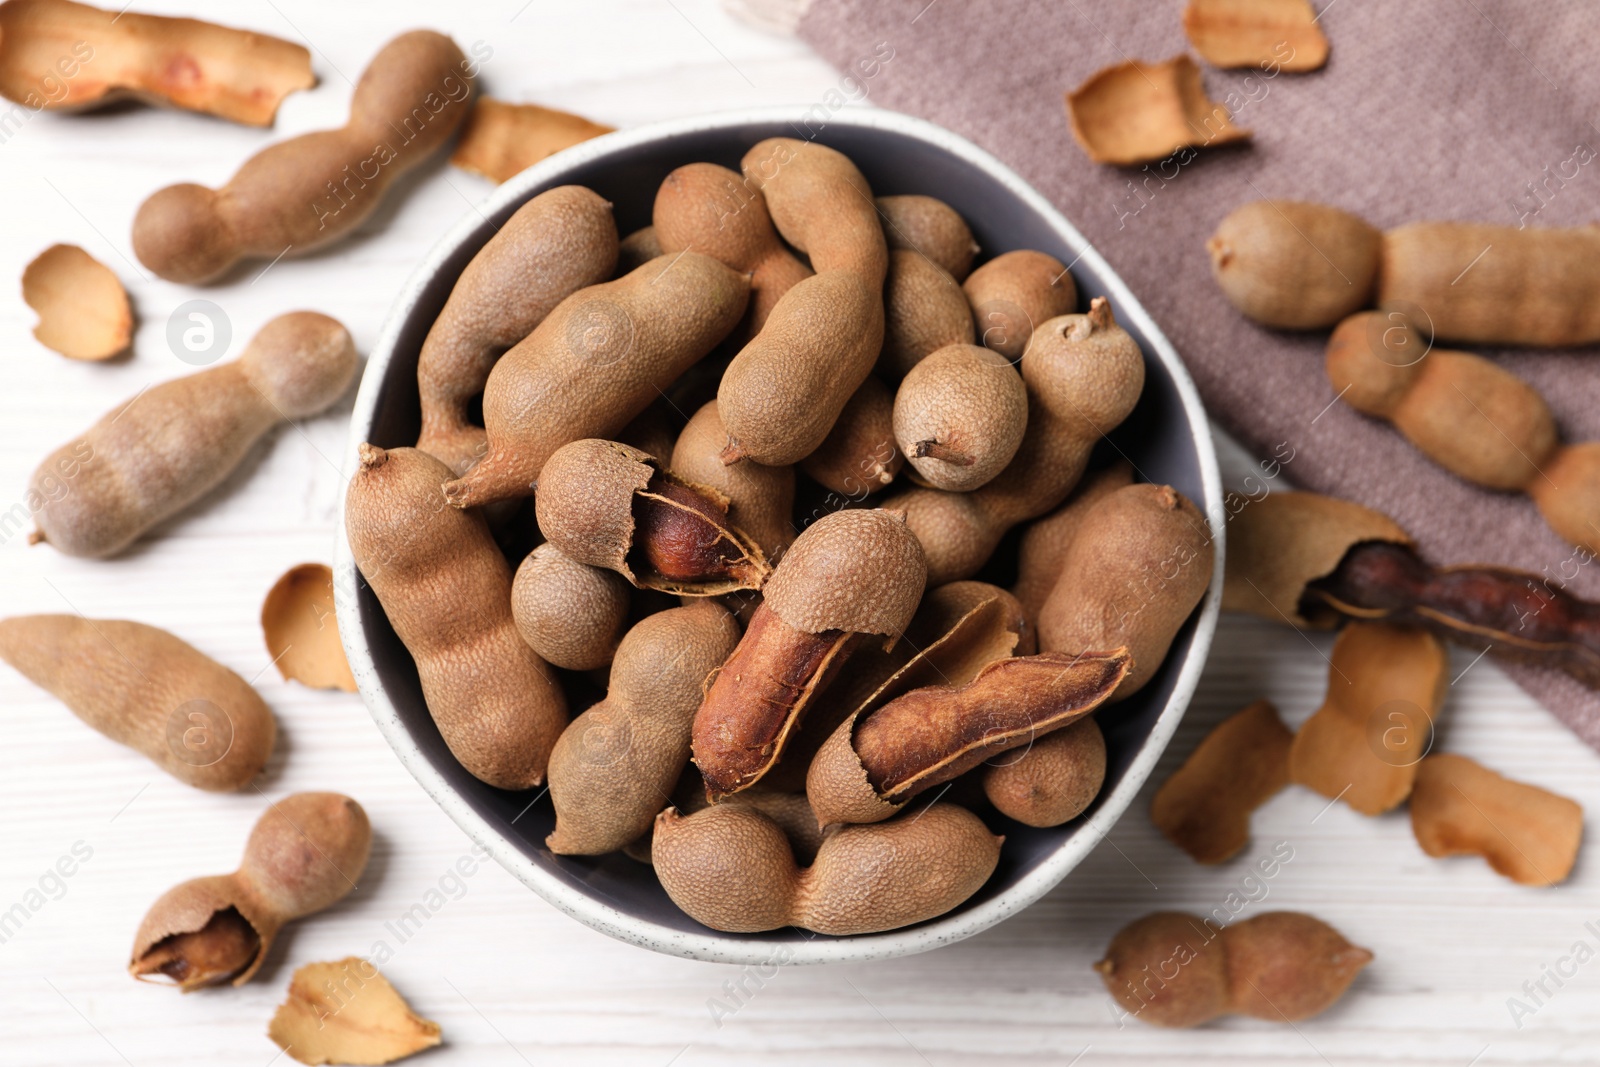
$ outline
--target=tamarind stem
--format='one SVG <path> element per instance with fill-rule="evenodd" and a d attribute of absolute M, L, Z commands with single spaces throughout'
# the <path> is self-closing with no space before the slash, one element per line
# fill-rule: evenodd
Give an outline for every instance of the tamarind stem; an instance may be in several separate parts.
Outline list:
<path fill-rule="evenodd" d="M 1334 571 L 1306 587 L 1299 608 L 1307 619 L 1332 614 L 1352 619 L 1385 619 L 1425 627 L 1445 639 L 1475 649 L 1491 649 L 1506 657 L 1563 670 L 1590 689 L 1600 689 L 1600 604 L 1576 598 L 1539 575 L 1487 566 L 1434 567 L 1405 545 L 1385 542 L 1363 542 L 1350 547 Z"/>
<path fill-rule="evenodd" d="M 930 458 L 958 466 L 967 467 L 975 464 L 975 457 L 968 453 L 951 447 L 936 440 L 932 439 L 917 442 L 912 448 L 911 455 L 915 458 Z"/>

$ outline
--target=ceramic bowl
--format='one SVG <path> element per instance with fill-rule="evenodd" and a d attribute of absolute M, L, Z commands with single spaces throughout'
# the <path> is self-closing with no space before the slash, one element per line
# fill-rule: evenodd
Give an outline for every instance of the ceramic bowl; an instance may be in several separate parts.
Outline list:
<path fill-rule="evenodd" d="M 425 709 L 414 664 L 354 566 L 340 518 L 335 575 L 342 639 L 363 697 L 386 740 L 422 786 L 474 841 L 543 898 L 588 926 L 636 945 L 684 957 L 733 963 L 857 961 L 925 951 L 976 934 L 1026 907 L 1052 888 L 1100 842 L 1128 806 L 1174 732 L 1201 674 L 1218 616 L 1222 569 L 1222 488 L 1205 412 L 1182 362 L 1135 296 L 1074 227 L 1005 165 L 967 141 L 925 121 L 878 109 L 845 109 L 820 126 L 793 107 L 718 114 L 624 130 L 578 145 L 526 170 L 503 185 L 441 240 L 400 293 L 363 375 L 344 464 L 347 476 L 356 469 L 355 447 L 364 440 L 386 447 L 413 444 L 420 429 L 416 369 L 421 343 L 465 265 L 515 210 L 534 195 L 559 184 L 586 184 L 613 202 L 621 234 L 648 224 L 656 188 L 669 170 L 702 159 L 735 168 L 748 147 L 769 136 L 812 138 L 851 157 L 879 195 L 921 193 L 946 200 L 969 222 L 985 256 L 1020 248 L 1044 250 L 1070 265 L 1084 307 L 1091 296 L 1108 296 L 1118 320 L 1143 347 L 1148 379 L 1138 408 L 1099 450 L 1131 459 L 1143 480 L 1171 484 L 1200 504 L 1218 532 L 1215 571 L 1208 595 L 1180 632 L 1160 673 L 1138 694 L 1101 717 L 1109 751 L 1105 789 L 1087 814 L 1062 827 L 1035 830 L 991 814 L 992 828 L 1006 837 L 997 869 L 984 887 L 958 909 L 916 926 L 872 935 L 829 937 L 789 928 L 762 934 L 724 934 L 699 925 L 672 904 L 649 867 L 618 854 L 595 858 L 557 857 L 543 843 L 555 817 L 547 795 L 499 791 L 474 779 L 453 760 Z"/>

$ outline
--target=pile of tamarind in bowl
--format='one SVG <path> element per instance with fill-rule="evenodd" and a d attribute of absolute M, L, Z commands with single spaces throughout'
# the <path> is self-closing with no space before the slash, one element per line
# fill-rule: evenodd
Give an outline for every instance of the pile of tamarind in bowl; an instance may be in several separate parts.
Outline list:
<path fill-rule="evenodd" d="M 1210 458 L 1174 404 L 1173 367 L 1148 357 L 1105 295 L 1082 299 L 1069 265 L 1047 251 L 989 246 L 948 202 L 924 194 L 880 195 L 848 153 L 808 140 L 717 129 L 697 158 L 692 136 L 643 162 L 625 150 L 565 167 L 585 184 L 530 179 L 477 246 L 459 232 L 413 282 L 362 386 L 344 519 L 357 612 L 340 611 L 353 670 L 390 741 L 463 826 L 513 842 L 545 893 L 569 910 L 573 893 L 666 931 L 864 936 L 918 924 L 1012 888 L 1070 836 L 1072 825 L 1150 744 L 1157 719 L 1187 702 L 1165 662 L 1194 653 L 1197 609 L 1211 583 L 1218 550 L 1204 507 L 1145 467 L 1197 491 Z M 624 199 L 648 226 L 618 228 Z M 736 137 L 738 169 L 719 164 Z M 1148 367 L 1159 396 L 1144 403 Z"/>

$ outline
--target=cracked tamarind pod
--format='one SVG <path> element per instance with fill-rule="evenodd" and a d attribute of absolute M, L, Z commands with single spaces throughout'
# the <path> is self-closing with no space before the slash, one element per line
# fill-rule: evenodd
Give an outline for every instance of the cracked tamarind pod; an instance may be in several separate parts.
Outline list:
<path fill-rule="evenodd" d="M 459 476 L 487 451 L 485 430 L 471 421 L 468 408 L 484 389 L 496 361 L 535 329 L 563 299 L 580 289 L 609 279 L 618 257 L 617 233 L 610 203 L 582 186 L 562 186 L 546 191 L 524 203 L 467 263 L 423 342 L 417 370 L 423 424 L 416 446 L 448 464 Z"/>
<path fill-rule="evenodd" d="M 1023 745 L 1082 718 L 1108 699 L 1133 666 L 1127 648 L 1070 655 L 1052 653 L 995 659 L 984 663 L 952 642 L 916 658 L 881 687 L 822 745 L 808 772 L 806 790 L 820 825 L 879 822 L 895 814 L 905 803 L 931 787 L 950 781 L 995 755 Z"/>
<path fill-rule="evenodd" d="M 810 866 L 798 868 L 790 841 L 777 821 L 747 803 L 720 803 L 684 817 L 670 807 L 657 817 L 652 845 L 652 863 L 668 895 L 688 916 L 713 929 L 731 932 L 757 932 L 789 926 L 839 936 L 881 932 L 934 918 L 962 904 L 986 882 L 997 866 L 1001 841 L 975 815 L 951 803 L 935 803 L 880 825 L 844 827 L 824 837 Z"/>
<path fill-rule="evenodd" d="M 920 546 L 900 518 L 878 509 L 835 512 L 810 525 L 796 540 L 777 567 L 738 647 L 712 678 L 693 725 L 693 756 L 712 802 L 751 787 L 777 763 L 816 695 L 830 684 L 865 634 L 884 636 L 889 647 L 899 640 L 923 596 L 926 570 Z"/>
<path fill-rule="evenodd" d="M 444 146 L 470 111 L 476 66 L 448 36 L 419 29 L 392 39 L 372 60 L 355 86 L 348 123 L 339 129 L 313 132 L 272 145 L 249 159 L 220 190 L 190 183 L 167 186 L 143 201 L 134 220 L 131 243 L 140 262 L 165 280 L 194 284 L 215 280 L 243 258 L 267 258 L 306 253 L 348 235 L 373 212 L 396 179 Z"/>
<path fill-rule="evenodd" d="M 561 302 L 530 334 L 501 357 L 490 373 L 482 401 L 488 452 L 467 474 L 447 484 L 445 493 L 453 505 L 464 508 L 532 494 L 546 460 L 563 444 L 587 438 L 604 438 L 619 433 L 677 379 L 709 353 L 741 321 L 748 298 L 748 279 L 708 256 L 689 252 L 652 260 L 622 278 L 581 289 Z"/>
<path fill-rule="evenodd" d="M 971 576 L 989 560 L 1003 535 L 1016 524 L 1044 515 L 1061 504 L 1079 480 L 1095 443 L 1122 422 L 1136 406 L 1144 384 L 1144 361 L 1137 342 L 1116 324 L 1108 301 L 1096 297 L 1087 314 L 1060 316 L 1034 330 L 1020 367 L 1028 392 L 1028 428 L 1013 461 L 987 484 L 967 494 L 918 487 L 891 497 L 884 506 L 906 511 L 908 524 L 922 543 L 928 559 L 930 580 L 937 585 Z"/>
<path fill-rule="evenodd" d="M 1600 689 L 1600 604 L 1575 598 L 1543 576 L 1485 565 L 1434 566 L 1419 557 L 1408 535 L 1392 519 L 1360 505 L 1312 493 L 1274 493 L 1240 510 L 1230 519 L 1228 564 L 1223 593 L 1223 609 L 1250 613 L 1306 629 L 1330 629 L 1351 618 L 1422 626 L 1445 640 L 1479 651 L 1490 648 L 1501 657 L 1560 669 L 1590 689 Z"/>
<path fill-rule="evenodd" d="M 164 893 L 148 910 L 136 933 L 128 970 L 138 980 L 167 980 L 185 992 L 226 981 L 239 986 L 256 974 L 284 923 L 326 909 L 356 888 L 370 854 L 372 835 L 368 816 L 355 800 L 337 793 L 297 793 L 270 805 L 250 833 L 239 868 L 230 874 L 192 879 Z"/>
<path fill-rule="evenodd" d="M 653 457 L 619 442 L 585 439 L 558 448 L 544 466 L 535 505 L 539 528 L 552 544 L 571 560 L 616 572 L 637 587 L 690 596 L 713 596 L 745 590 L 760 590 L 772 571 L 761 549 L 749 535 L 729 523 L 727 498 L 713 489 L 686 481 L 659 466 Z"/>

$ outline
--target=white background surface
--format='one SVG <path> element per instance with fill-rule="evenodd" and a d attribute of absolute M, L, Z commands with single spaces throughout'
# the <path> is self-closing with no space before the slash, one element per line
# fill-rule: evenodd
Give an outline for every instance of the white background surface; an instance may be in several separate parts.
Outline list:
<path fill-rule="evenodd" d="M 1259 813 L 1253 847 L 1231 865 L 1202 870 L 1164 842 L 1147 821 L 1148 789 L 1105 843 L 1045 901 L 987 933 L 933 954 L 876 964 L 784 970 L 719 1026 L 707 1007 L 739 969 L 666 958 L 610 940 L 559 914 L 496 867 L 483 868 L 383 968 L 419 1012 L 442 1023 L 448 1045 L 417 1063 L 881 1064 L 1245 1062 L 1490 1064 L 1600 1061 L 1600 963 L 1588 963 L 1517 1029 L 1506 1001 L 1581 940 L 1600 950 L 1599 870 L 1586 854 L 1567 885 L 1545 891 L 1512 886 L 1475 860 L 1431 861 L 1417 850 L 1404 812 L 1372 821 L 1293 789 Z M 0 544 L 0 610 L 133 618 L 168 628 L 256 683 L 280 719 L 281 745 L 259 787 L 221 798 L 192 791 L 92 731 L 9 669 L 0 668 L 0 704 L 9 733 L 0 753 L 0 911 L 12 906 L 78 841 L 94 855 L 0 950 L 0 1064 L 269 1064 L 278 1053 L 263 1032 L 295 966 L 365 952 L 467 852 L 468 842 L 393 760 L 357 698 L 286 685 L 269 666 L 256 617 L 266 588 L 293 563 L 330 558 L 348 399 L 331 413 L 276 434 L 225 489 L 113 563 L 74 561 L 15 536 Z M 442 164 L 428 167 L 353 238 L 330 252 L 198 292 L 150 278 L 132 261 L 127 231 L 139 201 L 178 179 L 218 184 L 269 139 L 343 123 L 352 78 L 394 32 L 428 25 L 494 48 L 483 82 L 493 95 L 563 107 L 618 126 L 751 104 L 814 103 L 838 78 L 800 44 L 736 25 L 709 0 L 341 4 L 264 0 L 223 5 L 136 4 L 137 9 L 210 16 L 309 43 L 320 86 L 288 98 L 271 133 L 181 113 L 134 108 L 96 116 L 37 115 L 0 146 L 0 195 L 10 208 L 0 243 L 0 278 L 16 278 L 35 253 L 57 241 L 80 244 L 124 277 L 140 319 L 134 357 L 109 365 L 72 364 L 37 345 L 15 282 L 0 284 L 0 512 L 12 507 L 43 454 L 146 384 L 188 372 L 164 341 L 168 315 L 196 294 L 216 301 L 234 323 L 233 355 L 270 316 L 304 306 L 340 317 L 364 351 L 411 266 L 490 186 Z M 1295 855 L 1247 915 L 1278 906 L 1311 910 L 1378 955 L 1341 1005 L 1296 1029 L 1234 1019 L 1189 1034 L 1116 1024 L 1092 964 L 1117 926 L 1156 907 L 1207 911 L 1222 904 L 1254 861 L 1285 840 Z M 250 986 L 190 995 L 136 983 L 124 973 L 133 930 L 153 897 L 184 877 L 230 870 L 265 800 L 303 789 L 337 789 L 359 798 L 376 826 L 375 854 L 357 892 L 324 916 L 290 927 Z M 1591 810 L 1600 802 L 1600 761 L 1488 664 L 1457 654 L 1439 745 L 1574 797 Z M 1256 697 L 1271 697 L 1294 726 L 1320 702 L 1330 641 L 1225 616 L 1206 678 L 1157 780 L 1219 719 Z M 1224 466 L 1236 482 L 1249 460 L 1230 452 Z"/>

